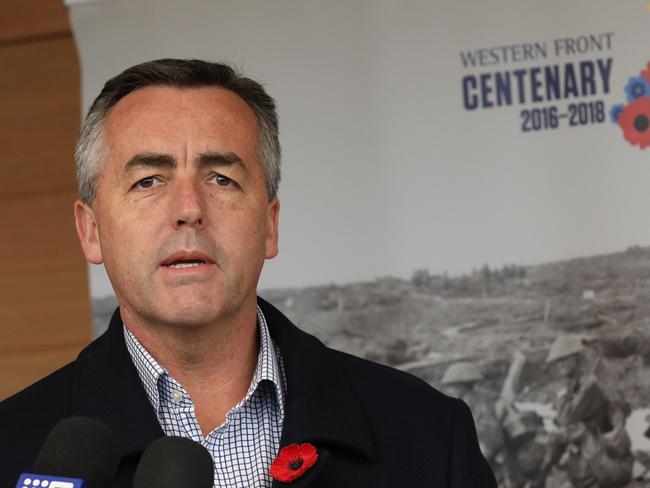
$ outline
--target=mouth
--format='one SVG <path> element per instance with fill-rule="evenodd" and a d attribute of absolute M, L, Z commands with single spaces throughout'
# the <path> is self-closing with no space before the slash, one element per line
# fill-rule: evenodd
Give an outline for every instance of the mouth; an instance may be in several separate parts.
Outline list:
<path fill-rule="evenodd" d="M 203 253 L 191 251 L 181 251 L 171 255 L 161 262 L 160 266 L 172 270 L 185 270 L 209 267 L 216 264 L 215 261 Z"/>
<path fill-rule="evenodd" d="M 188 261 L 183 260 L 181 261 L 175 262 L 166 266 L 170 268 L 177 269 L 187 268 L 201 266 L 205 264 L 206 263 L 200 260 L 186 260 Z"/>

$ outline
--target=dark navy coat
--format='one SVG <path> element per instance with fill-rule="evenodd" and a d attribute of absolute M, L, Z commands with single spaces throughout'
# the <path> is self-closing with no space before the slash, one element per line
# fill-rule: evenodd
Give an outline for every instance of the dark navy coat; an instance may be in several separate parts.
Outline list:
<path fill-rule="evenodd" d="M 315 466 L 289 485 L 274 481 L 274 487 L 289 486 L 297 488 L 365 488 L 410 487 L 495 488 L 497 483 L 479 448 L 473 418 L 468 408 L 462 401 L 448 397 L 411 375 L 325 347 L 318 339 L 300 330 L 273 306 L 260 299 L 259 304 L 267 320 L 272 338 L 281 350 L 285 366 L 288 390 L 281 445 L 309 442 L 317 446 L 319 458 Z M 128 487 L 141 453 L 154 439 L 164 436 L 125 346 L 120 315 L 117 309 L 106 332 L 82 351 L 76 360 L 19 393 L 0 403 L 0 487 L 13 488 L 20 472 L 28 472 L 47 434 L 56 423 L 69 416 L 87 416 L 102 420 L 118 435 L 123 455 L 115 487 Z"/>

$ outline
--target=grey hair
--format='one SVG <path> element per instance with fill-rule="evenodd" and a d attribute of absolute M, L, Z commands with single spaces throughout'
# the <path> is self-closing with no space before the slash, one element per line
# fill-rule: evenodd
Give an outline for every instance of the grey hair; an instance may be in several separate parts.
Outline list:
<path fill-rule="evenodd" d="M 188 88 L 210 86 L 217 86 L 229 90 L 244 100 L 256 116 L 261 131 L 257 147 L 258 158 L 265 174 L 267 192 L 269 200 L 273 199 L 277 194 L 280 178 L 281 148 L 280 149 L 278 118 L 274 99 L 267 94 L 262 85 L 251 79 L 244 77 L 228 65 L 224 64 L 193 59 L 160 59 L 133 66 L 108 81 L 92 104 L 82 124 L 79 138 L 75 150 L 75 161 L 80 199 L 88 205 L 92 205 L 97 192 L 102 172 L 107 156 L 107 149 L 104 139 L 104 124 L 112 108 L 123 98 L 133 91 L 149 86 L 169 86 L 177 88 Z"/>

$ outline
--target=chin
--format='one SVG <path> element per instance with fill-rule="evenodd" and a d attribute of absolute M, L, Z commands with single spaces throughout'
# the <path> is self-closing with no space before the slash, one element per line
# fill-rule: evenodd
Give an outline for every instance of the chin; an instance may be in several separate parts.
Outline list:
<path fill-rule="evenodd" d="M 193 306 L 187 303 L 182 305 L 170 307 L 156 314 L 160 319 L 161 322 L 171 325 L 188 326 L 201 326 L 216 320 L 220 314 L 215 308 L 213 303 L 211 307 L 206 307 L 205 302 L 199 306 Z"/>
<path fill-rule="evenodd" d="M 219 320 L 229 315 L 229 311 L 224 307 L 224 303 L 213 295 L 208 299 L 199 297 L 195 295 L 178 300 L 170 300 L 163 310 L 158 310 L 158 316 L 162 319 L 161 321 L 170 325 L 174 325 L 190 327 L 193 326 L 199 327 Z"/>

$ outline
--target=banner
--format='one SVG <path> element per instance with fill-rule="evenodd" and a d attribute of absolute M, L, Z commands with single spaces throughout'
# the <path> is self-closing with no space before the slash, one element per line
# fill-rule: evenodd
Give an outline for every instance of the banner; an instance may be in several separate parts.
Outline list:
<path fill-rule="evenodd" d="M 136 62 L 162 57 L 192 57 L 229 61 L 263 83 L 278 102 L 284 155 L 279 257 L 265 265 L 261 293 L 302 327 L 331 346 L 402 369 L 467 402 L 474 412 L 482 447 L 502 486 L 562 486 L 596 481 L 601 486 L 638 486 L 650 477 L 650 440 L 645 436 L 650 412 L 649 336 L 650 220 L 650 5 L 645 1 L 450 1 L 267 2 L 252 0 L 228 3 L 192 0 L 179 9 L 177 2 L 140 0 L 90 3 L 72 7 L 71 14 L 82 62 L 86 108 L 108 78 Z M 115 303 L 103 273 L 91 270 L 98 333 Z"/>

